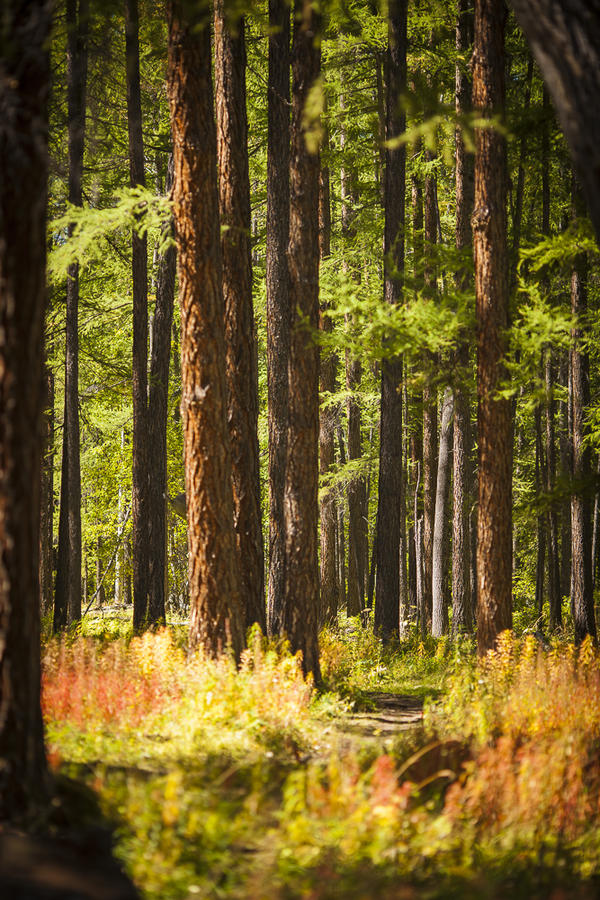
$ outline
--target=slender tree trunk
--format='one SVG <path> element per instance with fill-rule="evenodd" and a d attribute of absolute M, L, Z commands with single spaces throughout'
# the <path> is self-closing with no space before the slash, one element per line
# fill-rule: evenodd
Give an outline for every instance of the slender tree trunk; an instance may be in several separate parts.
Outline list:
<path fill-rule="evenodd" d="M 290 153 L 290 9 L 286 0 L 269 0 L 269 52 L 267 180 L 267 235 L 266 258 L 268 421 L 269 439 L 269 553 L 267 619 L 268 632 L 272 635 L 281 635 L 285 577 L 285 546 L 284 495 L 289 405 L 288 370 L 290 347 L 291 314 L 287 254 L 289 236 L 290 196 L 289 175 Z"/>
<path fill-rule="evenodd" d="M 306 0 L 296 0 L 294 8 L 294 29 L 292 51 L 292 132 L 290 179 L 290 235 L 288 253 L 290 280 L 290 303 L 292 318 L 289 370 L 289 419 L 284 502 L 285 526 L 285 585 L 282 625 L 293 652 L 301 650 L 305 674 L 311 672 L 316 682 L 320 680 L 318 640 L 319 589 L 318 532 L 319 350 L 311 331 L 318 329 L 319 203 L 319 154 L 315 129 L 319 124 L 306 109 L 306 101 L 320 73 L 319 16 Z"/>
<path fill-rule="evenodd" d="M 335 621 L 338 607 L 339 588 L 336 561 L 337 517 L 335 491 L 329 487 L 320 501 L 320 597 L 321 604 L 320 623 Z M 335 460 L 335 441 L 336 411 L 330 403 L 326 406 L 320 408 L 319 429 L 319 471 L 321 478 L 331 476 Z M 330 254 L 330 238 L 331 228 L 329 168 L 322 164 L 320 174 L 319 213 L 319 228 L 320 258 L 323 262 Z M 320 373 L 320 394 L 331 395 L 336 391 L 337 358 L 333 350 L 328 349 L 322 352 Z M 333 327 L 326 305 L 322 303 L 320 311 L 320 330 L 325 334 L 330 334 Z"/>
<path fill-rule="evenodd" d="M 399 622 L 399 597 L 400 509 L 402 484 L 402 395 L 401 391 L 402 359 L 397 357 L 382 362 L 380 433 L 380 459 L 377 522 L 377 570 L 375 616 L 375 630 L 386 639 L 398 634 Z M 384 185 L 385 223 L 384 230 L 384 253 L 386 260 L 384 287 L 384 302 L 395 305 L 401 302 L 404 260 L 405 150 L 404 145 L 395 149 L 386 148 L 386 159 Z M 388 12 L 388 41 L 386 103 L 386 136 L 388 140 L 403 133 L 405 129 L 405 115 L 400 106 L 400 99 L 406 89 L 407 20 L 407 0 L 391 0 Z"/>
<path fill-rule="evenodd" d="M 43 426 L 43 440 L 41 478 L 40 542 L 40 586 L 41 610 L 44 615 L 52 612 L 53 592 L 53 526 L 54 504 L 54 374 L 45 361 L 44 368 L 44 384 L 45 388 Z"/>
<path fill-rule="evenodd" d="M 544 514 L 538 511 L 537 520 L 536 594 L 536 608 L 540 617 L 542 613 L 544 602 L 544 587 L 546 544 L 546 523 Z M 535 423 L 535 486 L 536 494 L 539 498 L 546 482 L 546 464 L 542 439 L 541 407 L 537 405 L 534 415 Z"/>
<path fill-rule="evenodd" d="M 512 625 L 512 430 L 510 402 L 496 395 L 505 372 L 505 336 L 508 320 L 508 268 L 506 236 L 506 142 L 502 134 L 494 128 L 480 128 L 476 130 L 475 197 L 473 220 L 478 361 L 477 377 L 478 393 L 479 483 L 477 562 L 478 588 L 477 626 L 478 653 L 482 654 L 495 645 L 498 634 Z M 473 105 L 479 118 L 502 115 L 504 103 L 504 0 L 475 0 L 475 41 L 473 83 Z"/>
<path fill-rule="evenodd" d="M 167 505 L 167 415 L 171 338 L 175 285 L 176 259 L 175 247 L 171 245 L 159 256 L 156 280 L 156 300 L 152 330 L 148 411 L 149 443 L 152 450 L 148 457 L 149 519 L 149 536 L 148 625 L 154 625 L 166 622 L 167 576 L 167 540 L 166 527 Z M 173 179 L 173 160 L 171 155 L 168 163 L 165 193 L 170 195 Z M 171 222 L 166 229 L 167 235 L 172 235 L 173 227 Z"/>
<path fill-rule="evenodd" d="M 470 580 L 470 541 L 469 516 L 472 499 L 471 466 L 472 445 L 469 396 L 467 385 L 467 372 L 469 364 L 469 344 L 464 338 L 457 349 L 456 360 L 460 379 L 454 391 L 452 571 L 453 634 L 471 629 L 472 619 Z M 463 251 L 471 248 L 472 240 L 470 221 L 473 209 L 473 157 L 466 150 L 461 130 L 457 128 L 455 138 L 456 164 L 456 248 Z M 473 40 L 473 16 L 471 0 L 459 0 L 456 33 L 457 64 L 456 69 L 456 110 L 458 115 L 465 115 L 471 111 L 471 83 L 464 60 L 470 56 Z M 458 273 L 455 280 L 458 289 L 468 289 L 470 278 L 468 267 Z"/>
<path fill-rule="evenodd" d="M 132 492 L 133 592 L 133 629 L 139 631 L 150 624 L 148 603 L 149 585 L 149 541 L 148 462 L 150 454 L 148 424 L 148 307 L 147 238 L 134 232 L 132 238 L 133 348 L 133 397 Z M 139 56 L 138 0 L 126 0 L 126 15 L 125 19 L 127 94 L 130 182 L 132 187 L 145 185 L 144 154 L 142 126 Z"/>
<path fill-rule="evenodd" d="M 444 588 L 444 556 L 446 521 L 446 511 L 451 464 L 453 400 L 451 388 L 446 388 L 442 409 L 437 476 L 433 542 L 432 569 L 432 636 L 439 637 L 448 631 L 448 606 Z"/>
<path fill-rule="evenodd" d="M 423 392 L 415 392 L 412 399 L 412 418 L 408 423 L 409 427 L 410 469 L 409 496 L 414 514 L 412 527 L 409 531 L 408 579 L 410 602 L 414 607 L 417 618 L 422 618 L 422 593 L 418 589 L 418 584 L 422 586 L 422 559 L 419 555 L 422 546 L 418 542 L 418 524 L 422 519 L 422 503 L 419 494 L 418 486 L 421 482 L 420 476 L 423 464 Z M 423 193 L 421 181 L 415 173 L 411 177 L 412 233 L 414 265 L 414 277 L 417 282 L 422 272 L 422 262 L 424 250 L 423 239 Z"/>
<path fill-rule="evenodd" d="M 561 353 L 559 372 L 560 384 L 568 399 L 560 401 L 560 435 L 559 439 L 560 457 L 560 476 L 563 483 L 568 483 L 572 477 L 572 428 L 570 410 L 570 354 L 567 350 Z M 571 574 L 571 506 L 570 501 L 568 497 L 562 501 L 560 510 L 561 524 L 560 598 L 570 596 Z"/>
<path fill-rule="evenodd" d="M 549 506 L 547 515 L 548 539 L 548 569 L 549 619 L 549 628 L 554 629 L 560 627 L 562 622 L 559 549 L 558 542 L 558 514 L 556 504 L 553 495 L 555 487 L 556 469 L 555 429 L 554 424 L 555 417 L 554 377 L 551 351 L 548 347 L 546 351 L 545 368 L 546 402 L 546 488 L 549 498 Z"/>
<path fill-rule="evenodd" d="M 266 633 L 264 575 L 264 552 L 261 519 L 258 429 L 258 367 L 252 291 L 250 186 L 248 164 L 248 131 L 246 109 L 246 76 L 245 23 L 242 17 L 236 22 L 226 21 L 225 0 L 215 0 L 215 71 L 219 181 L 221 224 L 225 227 L 221 242 L 223 265 L 223 290 L 225 306 L 225 330 L 228 395 L 228 418 L 231 442 L 235 532 L 246 612 L 246 628 L 255 623 Z"/>
<path fill-rule="evenodd" d="M 571 276 L 571 311 L 575 323 L 572 333 L 571 360 L 572 394 L 573 411 L 572 417 L 573 487 L 571 499 L 571 600 L 575 629 L 575 640 L 578 644 L 588 635 L 596 639 L 592 578 L 591 531 L 591 467 L 590 450 L 586 443 L 588 428 L 585 421 L 590 402 L 590 380 L 588 351 L 581 346 L 584 336 L 583 321 L 587 311 L 587 288 L 588 264 L 585 256 L 581 255 L 577 260 Z M 573 217 L 582 216 L 582 199 L 574 176 L 572 195 Z"/>
<path fill-rule="evenodd" d="M 244 616 L 234 532 L 230 442 L 227 424 L 227 394 L 225 368 L 224 307 L 222 292 L 217 174 L 216 135 L 213 100 L 210 25 L 200 11 L 193 15 L 189 6 L 180 0 L 170 0 L 168 5 L 169 39 L 168 89 L 174 150 L 174 216 L 178 255 L 179 295 L 181 316 L 182 402 L 189 558 L 189 584 L 191 609 L 190 642 L 215 655 L 229 644 L 238 660 L 244 643 Z"/>
<path fill-rule="evenodd" d="M 55 593 L 54 630 L 58 631 L 81 617 L 81 490 L 80 467 L 79 399 L 78 392 L 79 370 L 78 314 L 79 298 L 79 265 L 75 263 L 68 268 L 66 298 L 65 399 L 64 405 L 58 554 Z M 67 48 L 68 107 L 69 202 L 80 207 L 82 200 L 82 180 L 85 126 L 87 57 L 88 0 L 67 0 Z"/>
<path fill-rule="evenodd" d="M 43 389 L 43 344 L 46 291 L 45 282 L 48 99 L 50 76 L 48 52 L 52 5 L 44 0 L 6 0 L 0 19 L 0 164 L 0 386 L 0 688 L 2 712 L 0 719 L 0 820 L 26 821 L 48 800 L 49 790 L 46 768 L 40 698 L 39 530 Z"/>
<path fill-rule="evenodd" d="M 366 502 L 366 486 L 364 477 L 355 475 L 350 480 L 347 487 L 348 509 L 348 557 L 347 610 L 349 616 L 355 616 L 360 614 L 364 601 L 364 546 L 367 539 L 364 513 Z M 360 385 L 362 374 L 362 367 L 360 361 L 353 352 L 347 348 L 345 360 L 346 388 L 348 393 L 347 410 L 348 432 L 348 460 L 360 460 L 362 455 L 361 416 L 360 407 L 355 395 Z M 342 165 L 341 174 L 341 220 L 342 234 L 346 244 L 350 244 L 357 235 L 352 223 L 356 198 L 352 185 L 354 180 L 346 165 Z M 355 282 L 360 283 L 360 273 L 354 265 L 351 270 L 345 257 L 342 266 Z M 345 133 L 342 126 L 340 137 L 342 153 L 345 147 Z M 346 328 L 352 329 L 353 317 L 346 314 Z M 340 98 L 340 107 L 344 109 L 343 94 Z"/>

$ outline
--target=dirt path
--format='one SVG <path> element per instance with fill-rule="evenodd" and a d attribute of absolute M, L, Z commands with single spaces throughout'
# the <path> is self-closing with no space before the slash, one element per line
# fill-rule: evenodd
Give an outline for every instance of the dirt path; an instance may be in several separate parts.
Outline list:
<path fill-rule="evenodd" d="M 414 697 L 400 694 L 376 691 L 367 693 L 367 697 L 373 707 L 371 710 L 354 713 L 337 721 L 335 725 L 335 732 L 347 749 L 360 744 L 380 744 L 386 748 L 400 733 L 420 728 L 423 721 L 423 701 Z"/>

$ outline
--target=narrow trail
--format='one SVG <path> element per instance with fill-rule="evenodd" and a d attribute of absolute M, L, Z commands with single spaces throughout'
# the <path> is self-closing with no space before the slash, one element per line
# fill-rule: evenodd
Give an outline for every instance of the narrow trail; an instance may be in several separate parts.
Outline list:
<path fill-rule="evenodd" d="M 373 691 L 366 695 L 373 708 L 367 711 L 356 712 L 345 717 L 336 723 L 335 730 L 347 745 L 379 743 L 386 745 L 401 733 L 421 728 L 423 721 L 423 703 L 421 699 L 406 695 L 387 692 Z"/>

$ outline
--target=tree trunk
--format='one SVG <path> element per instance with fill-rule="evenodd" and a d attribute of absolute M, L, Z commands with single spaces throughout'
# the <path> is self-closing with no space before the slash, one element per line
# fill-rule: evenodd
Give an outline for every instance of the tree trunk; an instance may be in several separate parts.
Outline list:
<path fill-rule="evenodd" d="M 289 174 L 290 156 L 290 8 L 286 0 L 269 0 L 269 38 L 267 188 L 267 233 L 266 256 L 268 423 L 269 437 L 269 558 L 267 602 L 267 626 L 269 635 L 281 635 L 285 577 L 285 543 L 284 496 L 289 406 L 288 369 L 290 349 L 291 312 L 287 252 L 289 236 L 290 196 Z"/>
<path fill-rule="evenodd" d="M 170 0 L 168 5 L 169 39 L 168 89 L 174 149 L 174 216 L 178 255 L 179 296 L 181 312 L 182 401 L 189 560 L 188 568 L 191 612 L 190 642 L 213 654 L 222 652 L 229 643 L 237 660 L 244 645 L 244 616 L 234 532 L 230 442 L 227 424 L 227 394 L 225 368 L 224 308 L 222 295 L 216 145 L 212 82 L 210 24 L 199 11 L 195 16 L 182 0 Z"/>
<path fill-rule="evenodd" d="M 597 99 L 600 94 L 600 17 L 597 3 L 586 0 L 510 0 L 518 21 L 528 40 L 554 102 L 559 120 L 565 134 L 596 232 L 600 243 L 600 118 L 597 114 Z"/>
<path fill-rule="evenodd" d="M 377 520 L 375 630 L 386 639 L 398 634 L 399 622 L 399 593 L 400 509 L 402 484 L 402 394 L 400 389 L 402 374 L 402 359 L 397 357 L 383 361 L 381 382 L 380 454 Z M 384 287 L 384 302 L 394 305 L 401 302 L 404 259 L 405 152 L 404 145 L 395 149 L 386 148 L 386 158 L 384 182 L 385 223 L 384 230 L 384 253 L 386 260 Z M 405 115 L 399 102 L 406 89 L 407 16 L 407 0 L 391 0 L 388 13 L 388 41 L 386 103 L 386 138 L 390 140 L 405 131 Z"/>
<path fill-rule="evenodd" d="M 506 334 L 508 319 L 508 268 L 506 235 L 506 142 L 502 134 L 494 128 L 476 129 L 475 196 L 473 219 L 478 360 L 477 375 L 478 398 L 479 486 L 477 563 L 478 584 L 477 635 L 479 655 L 495 646 L 498 634 L 512 625 L 512 481 L 512 431 L 510 402 L 496 395 L 505 374 Z M 489 119 L 504 112 L 504 0 L 475 0 L 475 41 L 473 83 L 473 105 L 478 117 Z"/>
<path fill-rule="evenodd" d="M 337 614 L 339 590 L 338 575 L 336 564 L 336 542 L 337 520 L 335 490 L 329 487 L 320 501 L 320 622 L 334 622 Z M 324 478 L 331 475 L 335 460 L 335 441 L 336 411 L 330 402 L 325 408 L 320 407 L 319 432 L 319 477 Z M 322 165 L 320 174 L 319 219 L 320 260 L 328 259 L 330 253 L 330 241 L 331 225 L 329 168 Z M 336 391 L 337 358 L 334 350 L 328 349 L 322 353 L 320 373 L 320 390 L 322 394 L 331 395 Z M 331 334 L 333 325 L 326 306 L 322 305 L 320 311 L 320 330 L 325 334 Z"/>
<path fill-rule="evenodd" d="M 54 374 L 45 361 L 44 368 L 44 383 L 45 391 L 44 402 L 42 463 L 41 476 L 40 547 L 40 586 L 41 610 L 44 615 L 52 612 L 53 592 L 53 526 L 54 504 Z"/>
<path fill-rule="evenodd" d="M 450 475 L 451 459 L 453 400 L 451 388 L 446 388 L 442 409 L 437 476 L 432 559 L 432 636 L 439 637 L 448 631 L 448 606 L 444 588 L 444 558 L 446 522 L 446 510 Z"/>
<path fill-rule="evenodd" d="M 587 310 L 587 286 L 588 264 L 583 254 L 576 260 L 571 279 L 571 312 L 575 323 L 572 332 L 571 360 L 572 398 L 573 409 L 572 418 L 573 486 L 571 500 L 571 600 L 575 629 L 575 640 L 578 644 L 588 635 L 596 638 L 592 579 L 591 484 L 591 466 L 590 449 L 586 442 L 588 429 L 586 418 L 590 402 L 589 354 L 582 346 L 584 335 L 584 321 Z M 572 194 L 573 218 L 582 215 L 582 204 L 580 192 L 574 177 Z"/>
<path fill-rule="evenodd" d="M 472 499 L 471 466 L 472 445 L 469 395 L 467 385 L 469 362 L 469 345 L 465 338 L 460 343 L 456 353 L 456 363 L 459 370 L 459 380 L 454 392 L 453 467 L 452 587 L 453 621 L 452 627 L 454 635 L 471 629 L 472 619 L 470 580 L 470 543 L 469 516 Z M 466 151 L 461 130 L 457 128 L 455 138 L 456 164 L 456 246 L 458 250 L 471 249 L 472 238 L 470 222 L 473 209 L 473 156 Z M 456 34 L 456 46 L 458 58 L 456 69 L 456 110 L 458 115 L 467 115 L 471 110 L 471 83 L 464 60 L 470 57 L 473 41 L 473 17 L 471 0 L 459 0 Z M 458 272 L 455 281 L 457 289 L 468 289 L 470 280 L 469 266 Z"/>
<path fill-rule="evenodd" d="M 236 541 L 246 612 L 246 629 L 256 622 L 266 634 L 266 614 L 264 588 L 264 554 L 261 517 L 258 427 L 258 367 L 252 289 L 250 186 L 248 164 L 248 131 L 246 111 L 246 76 L 245 23 L 242 17 L 236 22 L 226 21 L 225 0 L 217 0 L 215 7 L 215 83 L 220 206 L 221 222 L 225 229 L 221 239 L 225 317 L 226 365 L 228 392 L 228 419 L 231 443 L 234 510 Z"/>
<path fill-rule="evenodd" d="M 147 376 L 148 356 L 148 329 L 147 238 L 134 232 L 132 236 L 133 348 L 133 425 L 132 466 L 133 626 L 136 632 L 150 625 L 148 604 L 149 586 L 149 515 L 148 488 L 150 447 L 149 443 L 148 390 Z M 125 32 L 126 42 L 126 66 L 130 183 L 132 187 L 145 185 L 144 155 L 142 124 L 139 58 L 139 37 L 138 0 L 126 0 Z"/>
<path fill-rule="evenodd" d="M 148 412 L 149 442 L 152 451 L 148 459 L 148 523 L 149 527 L 148 626 L 166 622 L 167 558 L 167 536 L 166 532 L 167 500 L 167 415 L 171 338 L 175 285 L 176 257 L 175 247 L 171 245 L 159 256 L 156 280 L 156 299 L 152 331 Z M 169 196 L 172 189 L 173 175 L 173 159 L 170 155 L 164 192 Z M 165 230 L 172 236 L 173 227 L 171 222 Z"/>
<path fill-rule="evenodd" d="M 0 820 L 26 820 L 48 799 L 49 789 L 45 761 L 40 696 L 39 531 L 43 387 L 43 346 L 45 298 L 46 199 L 47 195 L 47 105 L 50 76 L 48 52 L 52 5 L 44 0 L 6 0 L 0 20 L 0 110 L 0 243 L 0 690 L 2 713 L 0 720 Z"/>
<path fill-rule="evenodd" d="M 320 21 L 316 11 L 304 0 L 296 0 L 294 8 L 294 30 L 292 50 L 292 135 L 290 177 L 290 235 L 288 253 L 290 280 L 290 304 L 292 319 L 289 370 L 289 419 L 284 502 L 285 526 L 285 588 L 282 615 L 282 629 L 289 639 L 293 653 L 301 649 L 304 673 L 312 673 L 317 683 L 320 679 L 318 640 L 319 586 L 318 540 L 319 350 L 312 333 L 318 328 L 319 206 L 319 154 L 315 130 L 319 124 L 306 109 L 307 99 L 320 73 L 320 53 L 318 45 Z"/>
<path fill-rule="evenodd" d="M 79 372 L 78 310 L 79 302 L 79 265 L 74 263 L 68 268 L 66 298 L 65 398 L 64 405 L 58 554 L 55 593 L 54 632 L 81 618 L 81 494 L 80 461 L 79 404 L 78 388 Z M 67 0 L 67 43 L 68 113 L 69 202 L 80 207 L 82 200 L 82 180 L 85 125 L 87 62 L 88 0 Z"/>

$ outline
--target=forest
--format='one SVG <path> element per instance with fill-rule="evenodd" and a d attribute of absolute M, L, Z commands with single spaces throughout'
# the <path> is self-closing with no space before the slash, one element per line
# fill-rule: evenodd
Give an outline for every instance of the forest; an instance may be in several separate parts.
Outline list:
<path fill-rule="evenodd" d="M 597 639 L 600 562 L 600 8 L 598 0 L 69 0 L 0 0 L 0 896 L 13 900 L 384 898 L 594 898 L 600 894 L 600 655 Z"/>

